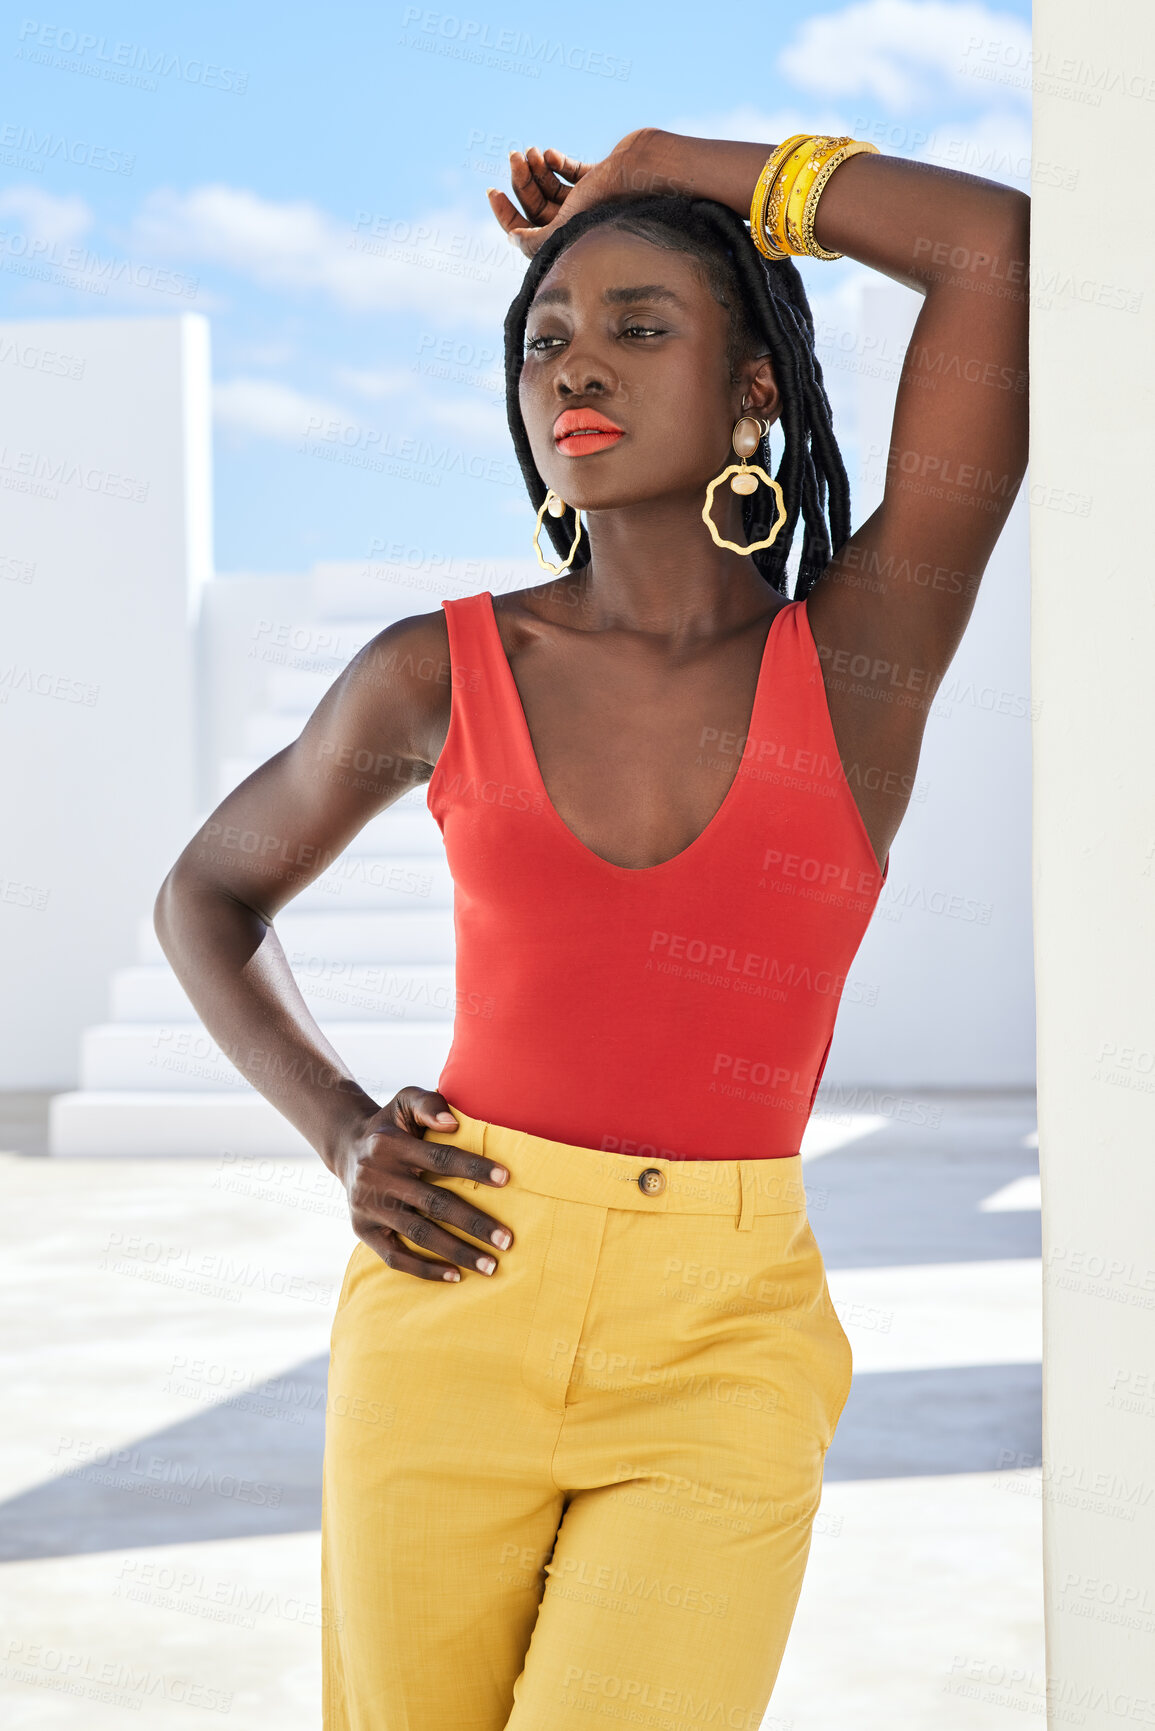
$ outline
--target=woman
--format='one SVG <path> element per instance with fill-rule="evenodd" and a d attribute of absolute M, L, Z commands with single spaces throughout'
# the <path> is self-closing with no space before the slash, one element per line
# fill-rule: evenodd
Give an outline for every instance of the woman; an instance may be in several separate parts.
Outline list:
<path fill-rule="evenodd" d="M 956 649 L 1026 461 L 1027 198 L 999 184 L 889 158 L 846 140 L 707 141 L 642 129 L 592 167 L 537 150 L 512 158 L 520 209 L 491 189 L 493 214 L 533 261 L 507 321 L 508 416 L 531 497 L 570 575 L 498 598 L 484 592 L 390 626 L 349 665 L 295 742 L 232 793 L 211 820 L 278 838 L 277 858 L 303 862 L 279 877 L 242 854 L 229 866 L 202 830 L 176 864 L 157 901 L 160 939 L 205 1023 L 246 1076 L 302 1131 L 347 1189 L 356 1237 L 333 1329 L 323 1516 L 326 1725 L 363 1731 L 560 1727 L 591 1711 L 649 1724 L 757 1727 L 769 1700 L 801 1584 L 827 1450 L 849 1389 L 850 1357 L 807 1220 L 798 1153 L 850 965 L 874 907 L 915 774 L 927 709 Z M 383 1107 L 359 1086 L 309 1015 L 272 927 L 273 917 L 369 819 L 421 782 L 443 832 L 455 885 L 458 995 L 453 1047 L 437 1088 L 409 1086 Z M 852 257 L 924 293 L 898 396 L 884 502 L 855 532 L 804 293 L 790 254 Z M 801 515 L 802 543 L 792 599 L 783 572 Z M 766 473 L 772 424 L 785 439 L 777 478 Z"/>

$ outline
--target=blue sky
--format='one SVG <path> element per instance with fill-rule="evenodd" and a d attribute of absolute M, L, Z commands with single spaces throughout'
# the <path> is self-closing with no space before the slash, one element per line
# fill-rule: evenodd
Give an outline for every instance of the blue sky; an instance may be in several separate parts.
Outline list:
<path fill-rule="evenodd" d="M 12 318 L 206 314 L 212 328 L 215 416 L 216 565 L 220 571 L 300 571 L 319 558 L 525 556 L 533 523 L 504 422 L 501 321 L 526 262 L 490 217 L 484 187 L 507 184 L 507 150 L 536 143 L 594 161 L 637 125 L 772 143 L 794 131 L 851 132 L 888 152 L 941 163 L 1029 189 L 1029 5 L 890 0 L 705 8 L 688 0 L 624 10 L 599 0 L 553 17 L 516 0 L 480 0 L 453 14 L 405 4 L 331 6 L 105 5 L 73 0 L 58 13 L 9 11 L 0 34 L 0 317 Z M 853 262 L 802 264 L 818 324 L 839 434 L 850 461 L 854 450 L 854 376 L 837 360 L 866 271 Z"/>

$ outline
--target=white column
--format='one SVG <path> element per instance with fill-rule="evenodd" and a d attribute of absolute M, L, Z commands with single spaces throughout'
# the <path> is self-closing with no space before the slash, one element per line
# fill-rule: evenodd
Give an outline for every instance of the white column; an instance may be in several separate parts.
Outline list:
<path fill-rule="evenodd" d="M 890 873 L 869 929 L 852 967 L 819 1100 L 882 1100 L 884 1110 L 910 1111 L 900 1091 L 921 1088 L 1029 1088 L 1034 1080 L 1035 1040 L 1031 943 L 1030 827 L 1031 781 L 1028 621 L 1028 506 L 1021 490 L 990 558 L 966 633 L 928 716 L 914 793 L 891 851 Z M 899 376 L 922 296 L 880 277 L 862 286 L 856 327 L 827 345 L 827 376 L 854 375 L 859 468 L 852 480 L 852 522 L 857 529 L 881 503 Z"/>
<path fill-rule="evenodd" d="M 1155 782 L 1152 683 L 1155 666 L 1155 581 L 1152 576 L 1152 423 L 1155 416 L 1155 247 L 1147 172 L 1155 130 L 1155 31 L 1150 10 L 1125 0 L 1035 0 L 1032 272 L 1032 665 L 1034 701 L 1035 926 L 1044 1248 L 1044 1506 L 1050 1723 L 1106 1731 L 1124 1722 L 1155 1723 L 1155 1022 Z"/>
<path fill-rule="evenodd" d="M 199 316 L 0 322 L 0 801 L 0 944 L 4 958 L 0 987 L 5 1033 L 0 1046 L 0 1088 L 67 1087 L 75 1080 L 80 1030 L 105 1018 L 108 975 L 134 955 L 137 923 L 191 829 L 194 813 L 194 630 L 199 593 L 211 561 L 208 322 Z"/>

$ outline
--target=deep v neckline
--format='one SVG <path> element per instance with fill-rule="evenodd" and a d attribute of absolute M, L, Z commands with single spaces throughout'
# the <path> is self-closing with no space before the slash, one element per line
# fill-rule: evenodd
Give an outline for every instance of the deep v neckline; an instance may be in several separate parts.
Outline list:
<path fill-rule="evenodd" d="M 706 826 L 686 847 L 667 859 L 645 867 L 622 866 L 599 855 L 580 839 L 560 815 L 545 784 L 522 701 L 502 639 L 491 592 L 485 591 L 486 605 L 484 612 L 493 633 L 494 645 L 508 688 L 521 730 L 526 753 L 543 800 L 543 809 L 573 846 L 606 870 L 633 876 L 662 871 L 678 865 L 701 848 L 720 824 L 728 810 L 736 801 L 747 775 L 747 758 L 740 754 L 738 767 L 720 804 Z M 766 674 L 775 627 L 783 614 L 801 602 L 787 601 L 773 614 L 761 654 L 751 712 L 744 739 L 753 733 L 763 698 Z"/>

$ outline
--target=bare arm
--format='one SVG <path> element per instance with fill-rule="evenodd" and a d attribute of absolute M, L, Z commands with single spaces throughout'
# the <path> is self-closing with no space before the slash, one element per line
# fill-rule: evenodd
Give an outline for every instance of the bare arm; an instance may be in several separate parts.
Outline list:
<path fill-rule="evenodd" d="M 860 154 L 835 169 L 819 201 L 814 234 L 820 246 L 861 262 L 923 294 L 924 300 L 905 356 L 887 459 L 883 502 L 836 553 L 805 604 L 822 663 L 832 721 L 842 760 L 875 772 L 857 777 L 856 796 L 880 862 L 905 811 L 931 702 L 962 639 L 981 577 L 1026 470 L 1028 426 L 1027 372 L 1029 199 L 1015 189 L 969 175 L 882 155 Z M 531 255 L 556 226 L 589 205 L 639 192 L 682 193 L 714 199 L 747 218 L 754 186 L 774 144 L 699 139 L 646 128 L 626 136 L 602 162 L 587 165 L 558 151 L 514 153 L 510 173 L 524 216 L 502 192 L 490 192 L 496 219 Z"/>
<path fill-rule="evenodd" d="M 912 786 L 931 702 L 960 644 L 988 561 L 1023 479 L 1028 447 L 1028 315 L 1029 199 L 1014 188 L 890 157 L 852 157 L 834 173 L 820 203 L 816 229 L 819 244 L 854 257 L 919 291 L 924 297 L 904 360 L 885 465 L 884 500 L 836 553 L 807 602 L 840 751 L 892 773 L 891 786 Z M 888 847 L 906 808 L 876 780 L 875 792 L 864 786 L 858 797 L 877 847 Z"/>
<path fill-rule="evenodd" d="M 422 1168 L 492 1181 L 490 1164 L 445 1144 L 423 1142 L 424 1128 L 451 1129 L 456 1122 L 440 1093 L 407 1087 L 384 1109 L 364 1091 L 320 1030 L 300 993 L 273 924 L 277 912 L 326 869 L 368 821 L 429 777 L 449 724 L 449 661 L 444 616 L 415 617 L 390 626 L 362 650 L 331 688 L 295 742 L 263 765 L 225 799 L 181 854 L 158 894 L 154 922 L 163 949 L 202 1021 L 235 1066 L 308 1140 L 347 1188 L 355 1231 L 392 1266 L 410 1272 L 443 1278 L 446 1264 L 416 1257 L 397 1241 L 398 1225 L 408 1238 L 468 1266 L 479 1265 L 474 1248 L 420 1218 L 419 1207 L 488 1240 L 499 1223 L 446 1191 L 433 1191 L 417 1174 Z"/>

